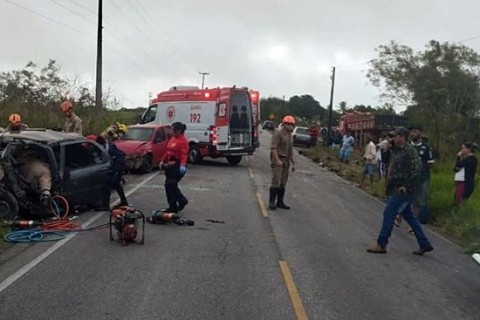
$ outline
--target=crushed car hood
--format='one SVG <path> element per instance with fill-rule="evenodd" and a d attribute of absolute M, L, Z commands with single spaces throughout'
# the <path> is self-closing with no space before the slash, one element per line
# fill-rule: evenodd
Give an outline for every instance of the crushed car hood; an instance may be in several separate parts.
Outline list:
<path fill-rule="evenodd" d="M 115 145 L 127 155 L 133 155 L 140 148 L 148 143 L 148 142 L 143 141 L 131 140 L 121 140 L 123 141 L 119 141 L 115 142 Z"/>

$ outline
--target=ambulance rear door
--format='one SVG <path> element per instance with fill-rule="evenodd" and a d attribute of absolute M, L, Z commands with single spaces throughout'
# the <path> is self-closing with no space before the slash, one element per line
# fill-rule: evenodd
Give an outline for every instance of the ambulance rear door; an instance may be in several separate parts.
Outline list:
<path fill-rule="evenodd" d="M 220 95 L 216 110 L 216 121 L 215 126 L 216 132 L 216 142 L 218 151 L 225 151 L 229 150 L 230 146 L 229 118 L 230 98 L 230 90 L 226 89 L 222 89 Z"/>

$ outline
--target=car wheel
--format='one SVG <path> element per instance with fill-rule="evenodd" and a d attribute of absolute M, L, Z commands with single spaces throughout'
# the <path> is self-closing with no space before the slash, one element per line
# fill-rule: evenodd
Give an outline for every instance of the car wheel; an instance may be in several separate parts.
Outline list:
<path fill-rule="evenodd" d="M 141 169 L 142 172 L 147 173 L 151 172 L 153 169 L 153 162 L 152 155 L 150 154 L 148 154 L 143 157 L 143 159 Z"/>
<path fill-rule="evenodd" d="M 0 218 L 6 220 L 14 219 L 18 214 L 19 210 L 19 206 L 17 201 L 15 197 L 9 192 L 4 190 L 0 190 Z"/>
<path fill-rule="evenodd" d="M 197 144 L 192 143 L 189 147 L 188 159 L 189 163 L 196 164 L 198 164 L 202 159 L 202 157 L 199 148 Z"/>
<path fill-rule="evenodd" d="M 242 159 L 242 156 L 226 156 L 227 161 L 232 165 L 236 165 L 240 163 Z"/>

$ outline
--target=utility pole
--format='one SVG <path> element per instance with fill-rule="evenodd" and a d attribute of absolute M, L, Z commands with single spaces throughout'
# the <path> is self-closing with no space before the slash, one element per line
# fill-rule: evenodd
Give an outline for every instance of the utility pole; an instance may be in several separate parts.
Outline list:
<path fill-rule="evenodd" d="M 206 72 L 199 72 L 200 75 L 202 75 L 202 84 L 201 89 L 204 89 L 204 84 L 205 76 L 210 74 Z"/>
<path fill-rule="evenodd" d="M 330 132 L 332 123 L 333 101 L 334 90 L 335 76 L 335 67 L 333 67 L 331 79 L 331 85 L 330 102 L 329 109 L 328 128 L 328 140 L 330 140 Z"/>
<path fill-rule="evenodd" d="M 102 0 L 99 0 L 98 5 L 98 18 L 97 41 L 97 54 L 96 77 L 96 88 L 95 105 L 96 109 L 102 109 L 102 27 L 102 14 L 103 16 L 102 7 L 103 7 Z"/>

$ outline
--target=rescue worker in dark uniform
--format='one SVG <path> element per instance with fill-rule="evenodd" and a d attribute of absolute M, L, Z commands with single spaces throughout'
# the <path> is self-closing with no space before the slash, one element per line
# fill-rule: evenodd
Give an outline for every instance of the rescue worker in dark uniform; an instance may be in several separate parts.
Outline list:
<path fill-rule="evenodd" d="M 160 168 L 164 169 L 166 178 L 165 183 L 165 189 L 167 200 L 169 207 L 163 210 L 165 212 L 169 212 L 176 213 L 182 211 L 188 203 L 188 201 L 178 187 L 178 183 L 187 172 L 187 161 L 189 149 L 189 144 L 187 139 L 184 134 L 186 129 L 186 125 L 180 122 L 176 122 L 172 124 L 173 136 L 168 142 L 166 152 L 160 164 Z"/>
<path fill-rule="evenodd" d="M 282 120 L 283 125 L 282 128 L 275 131 L 272 136 L 271 145 L 271 156 L 270 154 L 272 173 L 272 180 L 270 188 L 269 207 L 270 210 L 274 210 L 277 208 L 287 209 L 291 208 L 284 203 L 285 187 L 288 179 L 290 167 L 293 173 L 295 169 L 295 163 L 293 159 L 293 144 L 292 133 L 295 127 L 295 117 L 287 115 Z"/>
<path fill-rule="evenodd" d="M 110 158 L 111 168 L 109 173 L 107 186 L 104 191 L 103 198 L 102 196 L 103 202 L 101 207 L 96 209 L 99 211 L 110 211 L 110 200 L 112 188 L 116 190 L 120 198 L 120 202 L 119 206 L 129 206 L 122 184 L 122 179 L 125 168 L 125 153 L 119 149 L 115 144 L 109 143 L 101 136 L 96 137 L 96 142 L 103 146 L 107 151 Z M 89 138 L 93 138 L 91 135 Z"/>
<path fill-rule="evenodd" d="M 72 103 L 68 101 L 64 101 L 60 106 L 61 111 L 65 114 L 66 118 L 64 126 L 62 132 L 72 133 L 76 133 L 82 135 L 82 121 L 73 111 L 73 107 Z"/>

